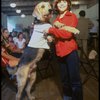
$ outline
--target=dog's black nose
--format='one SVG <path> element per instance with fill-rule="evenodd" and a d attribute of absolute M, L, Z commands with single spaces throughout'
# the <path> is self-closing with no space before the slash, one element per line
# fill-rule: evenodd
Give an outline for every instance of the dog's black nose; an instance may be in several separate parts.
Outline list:
<path fill-rule="evenodd" d="M 58 12 L 54 9 L 49 9 L 49 13 L 52 14 L 50 13 L 54 14 L 58 14 Z"/>
<path fill-rule="evenodd" d="M 53 11 L 53 9 L 49 9 L 49 10 L 50 15 Z"/>

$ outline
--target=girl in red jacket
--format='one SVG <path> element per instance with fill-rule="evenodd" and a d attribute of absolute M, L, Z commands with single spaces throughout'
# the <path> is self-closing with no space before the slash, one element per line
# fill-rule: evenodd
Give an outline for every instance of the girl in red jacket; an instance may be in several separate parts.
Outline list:
<path fill-rule="evenodd" d="M 56 55 L 58 56 L 60 64 L 61 77 L 63 88 L 63 100 L 83 100 L 82 87 L 80 76 L 79 69 L 79 60 L 77 52 L 78 47 L 73 35 L 74 34 L 70 32 L 63 29 L 59 29 L 55 27 L 52 27 L 43 31 L 46 33 L 48 33 L 54 35 L 55 39 Z M 78 19 L 77 19 L 76 15 L 71 12 L 70 11 L 71 2 L 68 0 L 56 0 L 55 5 L 55 6 L 59 12 L 59 14 L 56 19 L 55 18 L 53 25 L 56 21 L 60 21 L 58 22 L 62 23 L 67 26 L 76 27 L 78 23 Z"/>

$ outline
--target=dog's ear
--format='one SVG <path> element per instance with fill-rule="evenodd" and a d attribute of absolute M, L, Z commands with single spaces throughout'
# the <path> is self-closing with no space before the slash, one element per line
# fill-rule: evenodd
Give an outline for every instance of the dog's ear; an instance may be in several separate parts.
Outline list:
<path fill-rule="evenodd" d="M 41 17 L 41 13 L 39 9 L 39 4 L 37 4 L 36 7 L 35 7 L 32 15 L 38 19 L 39 20 L 40 20 L 42 16 Z"/>

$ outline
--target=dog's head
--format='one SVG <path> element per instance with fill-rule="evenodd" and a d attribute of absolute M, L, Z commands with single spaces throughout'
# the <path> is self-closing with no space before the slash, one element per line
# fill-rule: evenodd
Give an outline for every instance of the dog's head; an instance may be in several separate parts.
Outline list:
<path fill-rule="evenodd" d="M 46 21 L 48 19 L 49 20 L 50 19 L 49 16 L 52 10 L 52 8 L 49 2 L 42 2 L 38 3 L 35 7 L 33 12 L 33 16 L 37 18 L 38 20 L 42 21 Z"/>

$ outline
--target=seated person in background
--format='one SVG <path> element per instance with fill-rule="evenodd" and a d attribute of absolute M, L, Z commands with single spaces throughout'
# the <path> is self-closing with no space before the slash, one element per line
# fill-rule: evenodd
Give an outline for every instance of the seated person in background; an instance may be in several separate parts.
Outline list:
<path fill-rule="evenodd" d="M 15 48 L 16 44 L 15 46 L 12 35 L 9 35 L 8 38 L 8 42 L 10 46 L 11 44 L 12 48 L 14 46 Z"/>
<path fill-rule="evenodd" d="M 26 46 L 26 41 L 23 36 L 23 33 L 21 32 L 19 32 L 18 37 L 15 42 L 15 44 L 16 44 L 18 48 L 23 50 Z"/>
<path fill-rule="evenodd" d="M 11 36 L 10 36 L 10 39 L 9 39 L 9 32 L 8 32 L 8 29 L 6 28 L 3 29 L 3 31 L 2 30 L 1 41 L 3 46 L 4 45 L 9 53 L 14 56 L 16 54 L 16 57 L 20 57 L 23 52 L 23 50 L 19 49 L 17 47 L 15 48 L 14 43 L 13 46 L 12 45 L 11 41 L 13 41 L 11 40 Z M 10 41 L 10 44 L 9 44 L 9 41 Z M 17 55 L 20 55 L 20 56 L 17 56 Z M 9 39 L 9 40 L 8 39 Z M 13 54 L 14 54 L 14 55 Z"/>
<path fill-rule="evenodd" d="M 10 75 L 12 76 L 9 78 L 14 78 L 12 77 L 16 75 L 15 74 L 17 71 L 17 66 L 20 59 L 13 56 L 9 54 L 8 53 L 5 47 L 2 46 L 1 53 L 1 59 L 2 57 L 1 61 L 2 63 L 1 64 L 3 68 L 4 66 L 9 74 Z"/>
<path fill-rule="evenodd" d="M 11 35 L 9 35 L 8 40 L 9 47 L 12 52 L 12 55 L 18 58 L 20 58 L 22 54 L 23 50 L 19 49 L 14 43 L 13 38 Z"/>
<path fill-rule="evenodd" d="M 23 28 L 23 36 L 26 41 L 26 46 L 29 42 L 30 38 L 29 32 L 29 28 L 25 28 L 24 30 Z"/>
<path fill-rule="evenodd" d="M 8 29 L 7 28 L 3 28 L 1 31 L 2 35 L 1 37 L 3 40 L 4 38 L 6 42 L 9 35 Z"/>
<path fill-rule="evenodd" d="M 15 50 L 18 49 L 20 48 L 16 48 L 18 47 L 14 44 L 13 38 L 10 34 L 8 37 L 8 43 L 12 51 L 15 49 Z"/>
<path fill-rule="evenodd" d="M 12 35 L 14 43 L 15 43 L 15 42 L 17 38 L 18 32 L 17 31 L 13 31 L 11 35 Z"/>
<path fill-rule="evenodd" d="M 1 50 L 1 54 L 2 60 L 5 64 L 7 64 L 11 67 L 15 67 L 18 63 L 20 59 L 13 56 L 9 54 L 8 53 L 4 47 L 2 46 Z"/>

